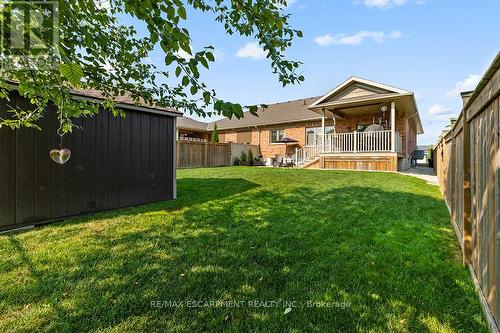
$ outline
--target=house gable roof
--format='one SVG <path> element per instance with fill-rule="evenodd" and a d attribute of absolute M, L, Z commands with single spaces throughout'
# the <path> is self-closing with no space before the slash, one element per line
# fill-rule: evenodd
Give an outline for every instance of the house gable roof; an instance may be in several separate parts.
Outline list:
<path fill-rule="evenodd" d="M 348 79 L 320 98 L 310 105 L 309 108 L 315 108 L 322 104 L 332 102 L 344 102 L 353 101 L 366 98 L 381 96 L 388 96 L 396 94 L 412 94 L 409 91 L 376 82 L 358 77 L 353 76 Z"/>
<path fill-rule="evenodd" d="M 325 111 L 333 116 L 340 115 L 339 110 L 362 106 L 373 105 L 379 103 L 386 103 L 389 101 L 395 101 L 398 108 L 401 107 L 406 113 L 406 115 L 414 125 L 418 134 L 423 134 L 423 128 L 413 92 L 388 85 L 354 76 L 348 79 L 323 96 L 318 99 L 309 106 L 309 109 L 319 113 Z"/>

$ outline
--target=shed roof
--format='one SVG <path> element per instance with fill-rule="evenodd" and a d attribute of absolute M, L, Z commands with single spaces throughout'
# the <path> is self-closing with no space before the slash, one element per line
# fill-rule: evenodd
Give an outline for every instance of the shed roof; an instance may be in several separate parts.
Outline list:
<path fill-rule="evenodd" d="M 135 109 L 141 111 L 166 113 L 170 115 L 178 117 L 182 115 L 182 112 L 173 108 L 156 106 L 157 105 L 151 105 L 145 102 L 135 102 L 128 91 L 123 95 L 114 96 L 117 106 L 122 108 Z M 101 90 L 93 89 L 80 89 L 74 88 L 69 92 L 76 98 L 81 98 L 86 99 L 103 101 L 105 98 Z M 19 82 L 8 79 L 3 79 L 8 83 L 10 87 L 16 90 L 18 89 Z"/>
<path fill-rule="evenodd" d="M 163 111 L 178 113 L 180 115 L 182 115 L 182 112 L 170 107 L 162 107 L 154 105 L 151 105 L 143 101 L 137 103 L 132 97 L 131 93 L 127 92 L 123 95 L 114 96 L 114 99 L 118 104 L 128 106 L 138 106 L 156 110 Z M 104 100 L 105 98 L 101 91 L 96 89 L 72 89 L 71 92 L 72 95 L 86 97 L 100 100 Z"/>

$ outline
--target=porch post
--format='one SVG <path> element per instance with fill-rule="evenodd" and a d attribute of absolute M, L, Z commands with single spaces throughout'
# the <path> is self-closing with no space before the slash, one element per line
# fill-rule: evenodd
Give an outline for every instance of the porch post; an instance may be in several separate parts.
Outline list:
<path fill-rule="evenodd" d="M 393 100 L 391 103 L 391 152 L 396 152 L 396 116 L 395 103 Z"/>
<path fill-rule="evenodd" d="M 325 150 L 325 110 L 323 107 L 322 112 L 322 128 L 321 145 L 321 151 L 324 152 Z"/>

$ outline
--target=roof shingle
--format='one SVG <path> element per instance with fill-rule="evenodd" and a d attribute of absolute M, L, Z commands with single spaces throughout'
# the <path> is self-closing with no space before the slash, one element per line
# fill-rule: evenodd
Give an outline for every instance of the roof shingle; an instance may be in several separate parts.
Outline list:
<path fill-rule="evenodd" d="M 321 96 L 317 97 L 313 97 L 272 104 L 269 104 L 267 108 L 259 108 L 257 112 L 258 116 L 255 116 L 248 112 L 244 112 L 244 117 L 240 119 L 234 118 L 231 119 L 225 118 L 207 123 L 198 121 L 185 117 L 178 119 L 177 127 L 184 129 L 212 131 L 216 123 L 219 130 L 224 130 L 260 126 L 277 124 L 320 119 L 319 114 L 308 109 L 308 106 Z"/>

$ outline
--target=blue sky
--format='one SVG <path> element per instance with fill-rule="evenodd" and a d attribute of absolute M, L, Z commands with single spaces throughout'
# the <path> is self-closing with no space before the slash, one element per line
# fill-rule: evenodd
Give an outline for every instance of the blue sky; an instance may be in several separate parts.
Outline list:
<path fill-rule="evenodd" d="M 499 0 L 294 0 L 286 9 L 292 14 L 291 21 L 292 26 L 303 31 L 304 37 L 297 40 L 287 53 L 289 57 L 304 62 L 301 71 L 307 80 L 300 85 L 283 88 L 271 71 L 269 62 L 250 38 L 225 35 L 223 29 L 210 15 L 189 10 L 188 17 L 193 49 L 198 50 L 207 45 L 215 46 L 216 62 L 209 71 L 202 72 L 202 78 L 221 98 L 246 105 L 251 104 L 280 102 L 305 97 L 322 95 L 349 77 L 354 75 L 392 85 L 415 92 L 425 132 L 419 139 L 419 144 L 435 143 L 440 131 L 447 123 L 450 116 L 457 115 L 461 108 L 461 101 L 458 91 L 473 89 L 499 50 L 500 42 L 500 29 L 498 24 Z M 160 62 L 164 59 L 159 52 L 152 55 L 151 61 Z"/>

